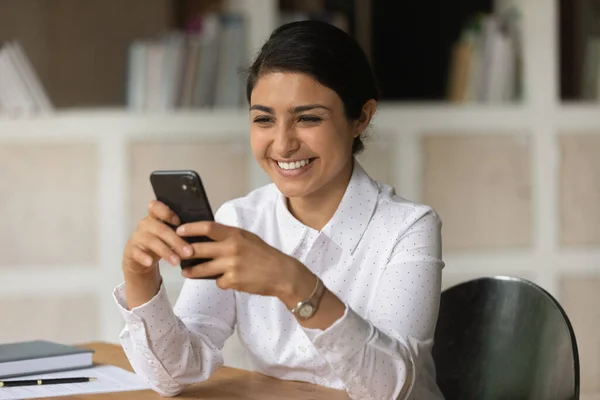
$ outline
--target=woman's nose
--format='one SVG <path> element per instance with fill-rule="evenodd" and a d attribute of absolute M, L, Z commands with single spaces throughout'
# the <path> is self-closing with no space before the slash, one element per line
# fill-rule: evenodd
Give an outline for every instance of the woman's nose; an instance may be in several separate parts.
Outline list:
<path fill-rule="evenodd" d="M 287 157 L 294 153 L 298 149 L 300 144 L 293 127 L 282 126 L 276 130 L 275 137 L 272 146 L 275 153 L 276 154 L 281 157 Z"/>

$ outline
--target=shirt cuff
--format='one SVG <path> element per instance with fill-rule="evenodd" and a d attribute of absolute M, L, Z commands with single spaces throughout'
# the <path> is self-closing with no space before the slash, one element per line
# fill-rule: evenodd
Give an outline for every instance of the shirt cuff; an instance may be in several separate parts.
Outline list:
<path fill-rule="evenodd" d="M 143 335 L 151 341 L 159 339 L 177 324 L 177 318 L 168 299 L 167 292 L 162 282 L 158 292 L 151 300 L 146 303 L 129 310 L 126 302 L 125 287 L 125 282 L 114 288 L 113 296 L 118 306 L 125 321 L 127 329 L 135 336 Z"/>
<path fill-rule="evenodd" d="M 344 315 L 325 330 L 304 328 L 303 329 L 308 338 L 310 339 L 315 347 L 331 364 L 344 363 L 362 349 L 370 339 L 374 331 L 373 325 L 355 312 L 346 303 L 346 309 Z"/>

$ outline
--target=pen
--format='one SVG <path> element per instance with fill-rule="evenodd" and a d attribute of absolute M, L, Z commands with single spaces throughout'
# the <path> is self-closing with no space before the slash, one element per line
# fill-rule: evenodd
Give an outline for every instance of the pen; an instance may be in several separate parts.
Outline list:
<path fill-rule="evenodd" d="M 0 387 L 9 387 L 28 386 L 41 385 L 54 384 L 77 383 L 94 381 L 98 378 L 92 377 L 77 377 L 75 378 L 69 378 L 47 379 L 41 379 L 19 380 L 0 381 Z"/>

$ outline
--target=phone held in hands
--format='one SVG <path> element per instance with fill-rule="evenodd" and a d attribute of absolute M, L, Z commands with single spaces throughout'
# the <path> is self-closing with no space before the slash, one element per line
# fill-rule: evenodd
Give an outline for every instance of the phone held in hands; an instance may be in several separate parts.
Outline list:
<path fill-rule="evenodd" d="M 156 199 L 169 207 L 180 219 L 182 224 L 201 221 L 214 221 L 214 216 L 200 177 L 197 172 L 190 170 L 158 170 L 151 173 L 150 180 Z M 181 268 L 188 268 L 211 260 L 204 258 L 181 260 Z M 213 241 L 205 236 L 197 236 L 195 237 L 184 237 L 185 241 L 191 244 L 200 242 Z M 204 278 L 205 279 L 217 279 L 221 275 Z M 174 230 L 177 227 L 168 223 Z"/>

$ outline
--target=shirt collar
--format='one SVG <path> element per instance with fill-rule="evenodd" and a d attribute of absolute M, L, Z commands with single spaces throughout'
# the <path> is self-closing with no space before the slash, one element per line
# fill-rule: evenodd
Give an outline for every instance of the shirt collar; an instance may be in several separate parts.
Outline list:
<path fill-rule="evenodd" d="M 281 228 L 282 242 L 282 251 L 287 254 L 292 254 L 296 249 L 306 234 L 308 227 L 296 219 L 289 210 L 287 204 L 287 200 L 279 190 L 276 205 L 276 216 L 278 224 Z"/>
<path fill-rule="evenodd" d="M 343 197 L 334 215 L 321 231 L 343 249 L 353 253 L 363 235 L 372 216 L 376 206 L 379 190 L 376 182 L 371 179 L 358 162 L 354 159 L 354 166 L 352 175 Z M 276 216 L 282 230 L 284 237 L 282 249 L 286 254 L 291 254 L 298 246 L 306 234 L 309 228 L 296 219 L 288 210 L 286 198 L 279 192 L 276 207 Z"/>
<path fill-rule="evenodd" d="M 374 212 L 379 194 L 379 189 L 377 183 L 371 179 L 359 163 L 354 159 L 353 174 L 339 206 L 331 219 L 321 231 L 325 234 L 343 249 L 353 253 L 363 235 Z"/>

